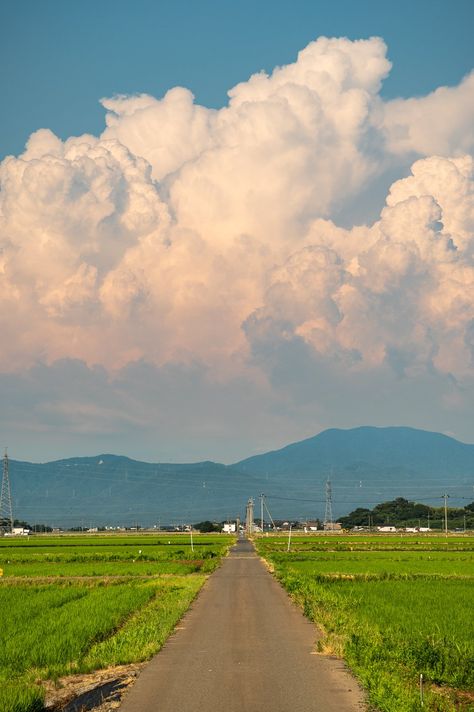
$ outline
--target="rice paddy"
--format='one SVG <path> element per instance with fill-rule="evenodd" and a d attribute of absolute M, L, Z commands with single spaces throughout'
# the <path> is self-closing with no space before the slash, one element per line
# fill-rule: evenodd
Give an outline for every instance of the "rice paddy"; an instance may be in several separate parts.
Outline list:
<path fill-rule="evenodd" d="M 320 651 L 344 657 L 367 690 L 370 703 L 382 712 L 412 712 L 425 709 L 447 712 L 474 710 L 474 537 L 328 536 L 294 537 L 288 553 L 286 536 L 257 539 L 257 549 L 271 564 L 277 576 L 308 617 L 318 623 L 323 632 L 319 645 Z"/>
<path fill-rule="evenodd" d="M 170 535 L 134 536 L 125 537 L 105 536 L 49 537 L 38 536 L 30 539 L 0 539 L 0 568 L 4 570 L 0 583 L 0 609 L 2 613 L 0 632 L 0 711 L 5 712 L 30 712 L 43 709 L 44 693 L 42 681 L 58 679 L 62 676 L 145 660 L 158 651 L 205 581 L 207 574 L 215 568 L 234 539 L 224 536 L 196 535 L 193 552 L 189 536 Z"/>

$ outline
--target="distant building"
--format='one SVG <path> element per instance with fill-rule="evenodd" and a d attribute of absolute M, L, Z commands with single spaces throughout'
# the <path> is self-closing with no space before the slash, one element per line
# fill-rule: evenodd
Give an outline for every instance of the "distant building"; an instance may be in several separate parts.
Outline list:
<path fill-rule="evenodd" d="M 427 527 L 407 527 L 403 530 L 407 533 L 422 533 L 431 532 L 431 528 Z"/>
<path fill-rule="evenodd" d="M 342 530 L 342 525 L 338 522 L 327 522 L 322 526 L 324 527 L 324 531 L 338 531 Z"/>
<path fill-rule="evenodd" d="M 12 531 L 12 534 L 16 536 L 27 536 L 30 534 L 30 530 L 22 527 L 14 527 Z"/>
<path fill-rule="evenodd" d="M 397 531 L 396 527 L 392 526 L 381 526 L 377 527 L 378 532 L 392 533 Z"/>
<path fill-rule="evenodd" d="M 307 521 L 305 525 L 304 530 L 306 532 L 313 532 L 318 530 L 318 522 L 316 521 Z"/>
<path fill-rule="evenodd" d="M 236 531 L 236 523 L 224 523 L 222 531 L 225 533 L 235 533 Z"/>

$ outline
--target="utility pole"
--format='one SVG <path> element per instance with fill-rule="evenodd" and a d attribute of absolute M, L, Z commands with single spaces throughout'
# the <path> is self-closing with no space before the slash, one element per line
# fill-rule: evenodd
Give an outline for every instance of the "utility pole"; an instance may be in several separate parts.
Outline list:
<path fill-rule="evenodd" d="M 3 462 L 3 471 L 2 484 L 0 498 L 0 529 L 13 533 L 13 520 L 9 474 L 9 461 L 7 452 L 7 448 L 5 448 Z"/>
<path fill-rule="evenodd" d="M 447 500 L 449 496 L 446 492 L 443 496 L 444 500 L 444 516 L 445 532 L 446 538 L 448 535 L 448 527 L 447 506 Z"/>
<path fill-rule="evenodd" d="M 325 489 L 326 493 L 326 501 L 324 523 L 324 529 L 332 529 L 333 520 L 332 507 L 332 489 L 330 479 L 328 478 Z"/>
<path fill-rule="evenodd" d="M 262 493 L 260 497 L 261 509 L 261 528 L 263 534 L 264 526 L 264 494 Z"/>
<path fill-rule="evenodd" d="M 265 500 L 264 501 L 264 506 L 265 508 L 274 530 L 276 530 L 276 526 L 271 514 L 269 510 Z"/>

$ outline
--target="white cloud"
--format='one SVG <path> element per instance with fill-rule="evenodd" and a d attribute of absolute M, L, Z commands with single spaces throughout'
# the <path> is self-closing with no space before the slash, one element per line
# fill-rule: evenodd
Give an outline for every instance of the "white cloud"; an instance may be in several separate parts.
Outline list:
<path fill-rule="evenodd" d="M 301 339 L 321 357 L 343 359 L 347 366 L 357 371 L 391 364 L 404 375 L 416 377 L 419 373 L 435 370 L 461 378 L 466 377 L 472 369 L 471 339 L 474 296 L 474 268 L 471 245 L 473 188 L 472 161 L 466 157 L 458 159 L 424 159 L 415 164 L 412 176 L 394 184 L 380 220 L 371 227 L 343 231 L 319 220 L 308 233 L 314 245 L 293 253 L 282 268 L 273 271 L 263 306 L 257 309 L 247 324 L 248 337 L 261 349 L 262 339 Z"/>
<path fill-rule="evenodd" d="M 32 135 L 22 156 L 6 158 L 0 167 L 0 314 L 3 338 L 0 369 L 20 373 L 38 363 L 51 364 L 77 358 L 113 379 L 133 362 L 150 364 L 153 379 L 174 366 L 186 369 L 199 362 L 204 370 L 200 398 L 211 392 L 236 393 L 225 384 L 252 383 L 268 408 L 288 413 L 279 423 L 304 422 L 294 412 L 299 408 L 308 422 L 325 426 L 324 413 L 334 412 L 342 380 L 348 393 L 359 393 L 346 379 L 368 387 L 371 372 L 393 392 L 396 382 L 428 384 L 439 378 L 440 408 L 462 410 L 472 399 L 471 379 L 474 353 L 474 204 L 472 144 L 472 74 L 454 89 L 442 88 L 428 97 L 383 103 L 377 92 L 390 68 L 382 39 L 355 41 L 320 38 L 301 51 L 293 64 L 255 75 L 229 91 L 229 105 L 217 111 L 195 105 L 190 91 L 177 87 L 160 99 L 142 95 L 103 100 L 107 126 L 101 137 L 86 136 L 61 141 L 45 128 Z M 330 219 L 377 190 L 377 181 L 411 157 L 422 156 L 392 184 L 379 219 L 372 224 L 342 228 Z M 335 400 L 321 394 L 321 373 Z M 115 395 L 96 418 L 118 406 Z M 160 404 L 146 412 L 157 420 Z M 220 399 L 219 421 L 226 409 Z"/>
<path fill-rule="evenodd" d="M 388 102 L 385 108 L 384 126 L 389 150 L 395 153 L 413 153 L 421 155 L 441 154 L 445 156 L 458 156 L 474 150 L 474 72 L 470 72 L 457 87 L 441 87 L 425 97 L 406 99 L 399 99 Z"/>
<path fill-rule="evenodd" d="M 102 139 L 114 139 L 126 146 L 135 155 L 144 157 L 152 165 L 154 178 L 159 180 L 179 169 L 188 161 L 195 159 L 201 152 L 211 146 L 215 111 L 194 104 L 194 97 L 190 91 L 181 87 L 174 87 L 160 101 L 148 95 L 114 97 L 102 100 L 102 104 L 108 112 L 106 116 L 107 128 L 102 135 Z"/>

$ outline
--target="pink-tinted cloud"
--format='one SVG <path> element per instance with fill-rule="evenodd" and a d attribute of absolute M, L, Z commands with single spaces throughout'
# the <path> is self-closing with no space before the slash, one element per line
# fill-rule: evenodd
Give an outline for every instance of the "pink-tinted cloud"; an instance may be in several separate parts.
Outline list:
<path fill-rule="evenodd" d="M 360 41 L 321 38 L 304 49 L 293 64 L 254 76 L 229 91 L 229 105 L 217 111 L 196 105 L 188 90 L 176 87 L 160 99 L 144 96 L 103 99 L 107 125 L 101 137 L 81 136 L 63 142 L 45 128 L 32 135 L 22 156 L 6 158 L 0 166 L 0 316 L 2 328 L 1 372 L 21 374 L 43 362 L 45 368 L 74 358 L 102 372 L 117 394 L 117 375 L 134 363 L 148 363 L 152 379 L 172 368 L 203 367 L 209 391 L 229 392 L 242 378 L 266 405 L 294 417 L 298 402 L 309 422 L 325 425 L 320 391 L 314 392 L 310 417 L 303 380 L 323 372 L 340 382 L 337 367 L 359 382 L 375 372 L 413 383 L 440 378 L 439 394 L 451 378 L 456 392 L 439 405 L 462 410 L 472 397 L 474 270 L 474 197 L 471 75 L 455 88 L 441 89 L 428 97 L 383 103 L 378 92 L 390 68 L 382 39 Z M 370 225 L 338 226 L 332 219 L 361 196 L 369 197 L 382 175 L 399 170 L 377 220 Z M 94 422 L 118 406 L 114 396 L 105 409 L 80 410 Z M 161 414 L 159 401 L 146 415 L 156 419 Z M 56 412 L 75 410 L 66 397 Z M 419 157 L 408 171 L 403 161 Z"/>

